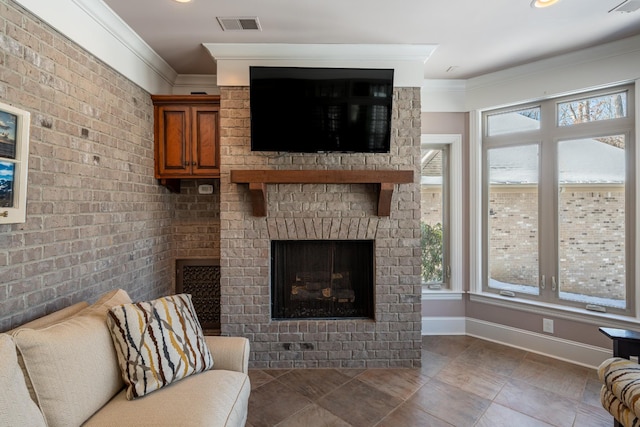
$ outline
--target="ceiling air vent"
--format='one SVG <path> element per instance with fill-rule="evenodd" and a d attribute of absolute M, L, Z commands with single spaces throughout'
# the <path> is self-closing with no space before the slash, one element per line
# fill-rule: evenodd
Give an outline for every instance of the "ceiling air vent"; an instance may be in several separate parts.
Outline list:
<path fill-rule="evenodd" d="M 216 17 L 223 31 L 233 31 L 256 30 L 261 30 L 260 24 L 257 17 Z"/>
<path fill-rule="evenodd" d="M 636 10 L 640 9 L 640 0 L 626 0 L 614 8 L 609 11 L 610 12 L 616 11 L 621 12 L 628 13 L 636 11 Z"/>

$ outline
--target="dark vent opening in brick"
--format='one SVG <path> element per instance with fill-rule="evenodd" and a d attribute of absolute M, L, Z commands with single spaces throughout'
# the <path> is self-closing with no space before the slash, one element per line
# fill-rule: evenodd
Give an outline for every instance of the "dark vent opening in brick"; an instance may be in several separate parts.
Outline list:
<path fill-rule="evenodd" d="M 200 323 L 206 335 L 220 335 L 220 268 L 218 260 L 208 259 L 180 259 L 176 261 L 176 293 L 187 293 L 192 295 L 192 302 Z"/>
<path fill-rule="evenodd" d="M 302 319 L 373 318 L 374 312 L 374 241 L 370 240 L 289 240 L 285 241 L 272 241 L 271 253 L 272 271 L 271 283 L 272 319 Z"/>

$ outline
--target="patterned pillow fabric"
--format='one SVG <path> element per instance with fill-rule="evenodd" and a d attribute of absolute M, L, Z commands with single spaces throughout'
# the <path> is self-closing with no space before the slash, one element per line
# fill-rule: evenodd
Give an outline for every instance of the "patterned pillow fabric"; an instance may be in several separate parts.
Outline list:
<path fill-rule="evenodd" d="M 126 394 L 128 401 L 140 397 L 193 374 L 213 368 L 213 359 L 204 339 L 204 335 L 191 301 L 191 294 L 180 294 L 161 298 L 152 301 L 120 305 L 110 309 L 107 321 L 116 350 L 124 382 L 127 387 Z"/>

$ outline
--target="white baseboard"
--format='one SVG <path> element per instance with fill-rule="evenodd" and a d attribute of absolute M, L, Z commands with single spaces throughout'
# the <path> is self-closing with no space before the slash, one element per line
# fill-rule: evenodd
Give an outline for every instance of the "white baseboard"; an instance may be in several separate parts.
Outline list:
<path fill-rule="evenodd" d="M 436 318 L 422 317 L 422 335 L 467 335 L 513 347 L 594 369 L 605 359 L 612 357 L 612 349 L 607 349 L 533 332 L 471 318 L 455 317 L 440 317 Z"/>
<path fill-rule="evenodd" d="M 465 325 L 466 319 L 465 317 L 422 317 L 422 335 L 466 335 L 466 329 Z"/>

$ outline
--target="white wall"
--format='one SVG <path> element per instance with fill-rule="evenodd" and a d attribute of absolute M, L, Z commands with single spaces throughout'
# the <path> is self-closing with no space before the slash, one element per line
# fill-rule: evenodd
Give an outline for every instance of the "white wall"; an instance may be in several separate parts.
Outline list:
<path fill-rule="evenodd" d="M 425 80 L 422 86 L 423 112 L 464 112 L 494 108 L 526 101 L 543 99 L 616 84 L 632 82 L 640 78 L 640 35 L 618 41 L 601 45 L 481 76 L 463 81 L 459 80 Z"/>

